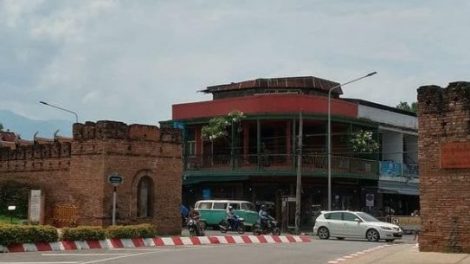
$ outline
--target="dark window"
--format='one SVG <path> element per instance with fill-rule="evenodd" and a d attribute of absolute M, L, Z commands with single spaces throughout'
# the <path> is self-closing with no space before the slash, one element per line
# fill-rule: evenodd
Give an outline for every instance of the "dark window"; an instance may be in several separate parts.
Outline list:
<path fill-rule="evenodd" d="M 221 203 L 215 202 L 213 206 L 213 209 L 226 209 L 227 205 L 227 203 Z"/>
<path fill-rule="evenodd" d="M 138 217 L 151 217 L 152 215 L 152 208 L 153 202 L 152 204 L 153 198 L 152 200 L 153 194 L 153 182 L 151 178 L 147 176 L 145 176 L 140 179 L 137 190 L 137 213 Z"/>
<path fill-rule="evenodd" d="M 212 207 L 212 203 L 210 202 L 203 202 L 198 205 L 198 209 L 211 209 Z"/>
<path fill-rule="evenodd" d="M 240 204 L 238 203 L 231 203 L 228 205 L 233 206 L 231 207 L 235 210 L 240 210 Z"/>
<path fill-rule="evenodd" d="M 256 211 L 255 208 L 255 206 L 253 204 L 249 203 L 242 203 L 241 208 L 243 209 L 241 210 Z"/>
<path fill-rule="evenodd" d="M 342 220 L 342 213 L 337 212 L 335 213 L 331 213 L 325 214 L 325 219 L 336 220 Z"/>
<path fill-rule="evenodd" d="M 357 218 L 358 218 L 357 216 L 351 213 L 343 213 L 343 220 L 348 221 L 353 221 Z"/>

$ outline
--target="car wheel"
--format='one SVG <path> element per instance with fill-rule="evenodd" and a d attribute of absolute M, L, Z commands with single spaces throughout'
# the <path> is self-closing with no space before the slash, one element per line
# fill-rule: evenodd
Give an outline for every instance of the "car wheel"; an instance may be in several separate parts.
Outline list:
<path fill-rule="evenodd" d="M 329 232 L 329 231 L 326 227 L 322 227 L 318 230 L 317 234 L 320 239 L 328 239 L 330 235 Z"/>
<path fill-rule="evenodd" d="M 380 239 L 380 235 L 379 235 L 378 231 L 375 230 L 375 229 L 371 229 L 367 231 L 366 236 L 367 240 L 372 242 L 376 242 Z"/>
<path fill-rule="evenodd" d="M 337 237 L 338 240 L 344 240 L 344 237 Z"/>

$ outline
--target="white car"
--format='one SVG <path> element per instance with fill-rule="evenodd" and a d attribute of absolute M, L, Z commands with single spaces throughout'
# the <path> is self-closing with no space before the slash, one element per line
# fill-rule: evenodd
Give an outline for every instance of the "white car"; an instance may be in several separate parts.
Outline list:
<path fill-rule="evenodd" d="M 317 218 L 314 226 L 313 231 L 320 239 L 327 239 L 331 237 L 336 237 L 337 239 L 352 238 L 366 239 L 370 241 L 375 241 L 384 240 L 388 242 L 391 242 L 402 237 L 403 232 L 399 226 L 389 223 L 380 221 L 367 213 L 350 211 L 322 211 L 320 215 Z"/>

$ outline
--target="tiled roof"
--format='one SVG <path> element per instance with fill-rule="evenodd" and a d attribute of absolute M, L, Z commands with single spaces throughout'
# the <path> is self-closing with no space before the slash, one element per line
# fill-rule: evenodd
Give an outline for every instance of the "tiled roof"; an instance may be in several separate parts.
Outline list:
<path fill-rule="evenodd" d="M 303 76 L 299 77 L 293 77 L 271 78 L 264 78 L 233 83 L 212 86 L 208 86 L 206 90 L 201 91 L 207 93 L 212 93 L 231 90 L 238 90 L 256 88 L 291 89 L 315 89 L 320 90 L 327 91 L 332 87 L 340 85 L 339 83 L 315 77 L 311 76 Z M 335 93 L 343 94 L 341 88 L 334 90 Z"/>

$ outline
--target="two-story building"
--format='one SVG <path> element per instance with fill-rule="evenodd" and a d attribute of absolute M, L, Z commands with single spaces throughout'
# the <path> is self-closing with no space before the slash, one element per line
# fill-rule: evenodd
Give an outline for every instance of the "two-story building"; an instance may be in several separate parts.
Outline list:
<path fill-rule="evenodd" d="M 315 208 L 327 209 L 327 147 L 328 91 L 339 83 L 315 77 L 290 77 L 286 78 L 259 79 L 208 87 L 200 92 L 212 94 L 213 100 L 172 105 L 172 120 L 161 122 L 161 127 L 170 126 L 182 128 L 184 141 L 183 202 L 189 206 L 199 199 L 244 199 L 258 204 L 267 202 L 273 205 L 277 217 L 284 215 L 292 216 L 295 206 L 293 202 L 296 188 L 297 156 L 301 147 L 302 159 L 301 165 L 302 185 L 302 225 L 312 224 L 311 216 Z M 417 123 L 415 114 L 390 107 L 362 100 L 341 98 L 342 90 L 335 88 L 332 92 L 331 109 L 332 131 L 332 208 L 337 209 L 365 210 L 378 214 L 388 205 L 397 212 L 408 213 L 418 207 L 417 171 Z M 201 130 L 214 117 L 226 116 L 235 110 L 244 113 L 241 122 L 229 128 L 225 137 L 212 141 L 203 137 Z M 372 153 L 360 153 L 352 149 L 351 137 L 359 130 L 371 131 L 380 148 Z M 298 146 L 300 118 L 302 122 L 302 147 Z M 293 217 L 287 220 L 291 224 Z"/>

